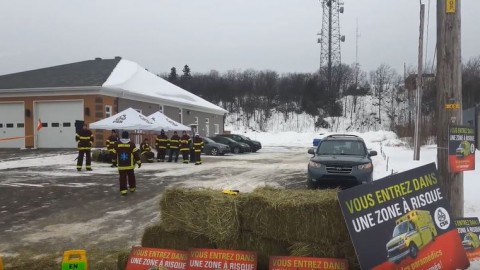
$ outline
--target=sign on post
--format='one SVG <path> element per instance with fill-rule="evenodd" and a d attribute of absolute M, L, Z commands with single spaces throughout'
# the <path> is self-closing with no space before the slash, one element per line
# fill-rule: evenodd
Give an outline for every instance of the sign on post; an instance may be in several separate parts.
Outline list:
<path fill-rule="evenodd" d="M 230 250 L 214 249 L 189 249 L 189 257 L 187 266 L 186 270 L 222 269 L 239 270 L 257 270 L 257 256 L 255 252 L 249 251 Z"/>
<path fill-rule="evenodd" d="M 466 250 L 467 256 L 470 261 L 480 261 L 480 223 L 478 217 L 467 217 L 454 220 L 457 227 L 462 240 L 462 244 L 465 250 Z"/>
<path fill-rule="evenodd" d="M 344 190 L 338 193 L 339 202 L 360 264 L 362 269 L 393 269 L 404 270 L 427 269 L 465 269 L 469 266 L 469 262 L 456 227 L 449 211 L 449 204 L 440 188 L 435 163 L 432 163 L 407 171 L 389 176 L 371 183 Z"/>
<path fill-rule="evenodd" d="M 447 0 L 445 1 L 446 5 L 446 13 L 455 13 L 456 11 L 456 0 Z"/>
<path fill-rule="evenodd" d="M 134 246 L 131 251 L 129 255 L 126 270 L 140 270 L 161 269 L 165 269 L 172 270 L 176 269 L 185 270 L 186 268 L 188 253 L 185 251 L 165 249 L 149 248 Z"/>
<path fill-rule="evenodd" d="M 449 171 L 454 173 L 466 171 L 471 170 L 475 170 L 475 129 L 472 127 L 466 126 L 450 125 L 449 128 L 448 159 L 449 167 Z"/>
<path fill-rule="evenodd" d="M 348 270 L 348 261 L 345 259 L 323 258 L 307 257 L 278 256 L 271 256 L 269 259 L 269 270 L 327 270 Z"/>

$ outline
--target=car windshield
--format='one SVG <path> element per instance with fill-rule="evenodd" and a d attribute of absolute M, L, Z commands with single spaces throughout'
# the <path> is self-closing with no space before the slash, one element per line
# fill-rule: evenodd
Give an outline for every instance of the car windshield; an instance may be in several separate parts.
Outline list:
<path fill-rule="evenodd" d="M 211 143 L 215 143 L 214 142 L 212 139 L 204 137 L 204 139 L 203 137 L 204 141 Z"/>
<path fill-rule="evenodd" d="M 366 150 L 364 144 L 360 141 L 338 140 L 322 140 L 317 149 L 317 155 L 355 155 L 362 156 L 366 155 Z"/>
<path fill-rule="evenodd" d="M 244 140 L 249 140 L 249 138 L 245 136 L 241 135 L 238 135 Z"/>
<path fill-rule="evenodd" d="M 396 226 L 393 233 L 392 238 L 396 237 L 403 234 L 410 232 L 408 231 L 413 231 L 414 229 L 413 225 L 409 222 L 408 221 L 404 221 Z"/>

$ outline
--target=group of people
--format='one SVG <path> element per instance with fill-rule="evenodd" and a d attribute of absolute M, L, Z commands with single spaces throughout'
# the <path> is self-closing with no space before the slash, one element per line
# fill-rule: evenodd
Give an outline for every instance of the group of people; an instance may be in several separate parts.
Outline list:
<path fill-rule="evenodd" d="M 134 171 L 136 165 L 140 168 L 142 164 L 142 157 L 148 162 L 153 162 L 155 155 L 150 146 L 147 138 L 144 139 L 139 148 L 129 139 L 129 132 L 123 131 L 119 139 L 116 132 L 113 129 L 111 134 L 106 141 L 107 150 L 109 151 L 112 164 L 111 167 L 117 167 L 119 172 L 120 191 L 121 195 L 125 195 L 136 190 L 136 181 Z M 183 130 L 181 138 L 176 132 L 168 139 L 163 129 L 155 140 L 155 147 L 157 151 L 156 158 L 158 162 L 165 162 L 167 150 L 169 153 L 167 162 L 178 162 L 178 158 L 180 153 L 182 154 L 183 162 L 187 164 L 193 162 L 197 165 L 202 164 L 201 158 L 201 154 L 204 144 L 202 139 L 197 133 L 192 140 L 187 132 Z M 91 147 L 93 146 L 94 138 L 92 132 L 88 129 L 85 123 L 83 128 L 76 133 L 76 138 L 78 149 L 77 168 L 78 172 L 82 170 L 84 156 L 86 156 L 85 166 L 87 171 L 92 171 L 91 164 Z"/>

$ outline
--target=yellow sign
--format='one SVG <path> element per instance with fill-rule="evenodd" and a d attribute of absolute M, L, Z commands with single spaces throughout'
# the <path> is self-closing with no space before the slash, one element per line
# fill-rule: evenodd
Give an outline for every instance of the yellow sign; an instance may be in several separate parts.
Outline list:
<path fill-rule="evenodd" d="M 445 104 L 445 109 L 460 109 L 460 104 L 458 103 L 454 103 L 450 104 Z"/>
<path fill-rule="evenodd" d="M 62 270 L 68 270 L 72 269 L 79 270 L 88 270 L 87 260 L 86 255 L 86 251 L 84 250 L 69 250 L 64 252 L 63 256 L 62 265 Z"/>
<path fill-rule="evenodd" d="M 455 13 L 456 11 L 456 0 L 446 0 L 446 13 Z"/>

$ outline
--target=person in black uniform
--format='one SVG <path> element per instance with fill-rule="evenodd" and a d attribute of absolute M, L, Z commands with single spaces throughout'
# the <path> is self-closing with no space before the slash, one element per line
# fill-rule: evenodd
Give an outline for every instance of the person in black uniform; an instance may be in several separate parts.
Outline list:
<path fill-rule="evenodd" d="M 128 191 L 132 192 L 136 192 L 136 180 L 134 172 L 135 164 L 137 164 L 139 169 L 142 163 L 140 159 L 139 150 L 134 143 L 130 141 L 128 131 L 123 131 L 120 141 L 116 142 L 113 150 L 115 154 L 115 161 L 116 161 L 119 173 L 120 191 L 121 195 L 126 195 Z"/>
<path fill-rule="evenodd" d="M 77 166 L 77 170 L 80 171 L 82 170 L 84 156 L 86 156 L 86 161 L 85 163 L 87 172 L 88 171 L 92 171 L 91 164 L 91 148 L 93 144 L 94 140 L 94 138 L 92 132 L 87 128 L 87 124 L 85 123 L 84 122 L 83 128 L 76 133 L 76 139 L 78 151 Z"/>
<path fill-rule="evenodd" d="M 115 144 L 118 140 L 118 138 L 117 134 L 115 130 L 112 130 L 111 135 L 107 138 L 106 142 L 107 150 L 109 153 L 109 158 L 111 163 L 112 163 L 111 167 L 116 167 L 116 165 L 114 161 L 115 160 L 115 156 L 113 152 L 113 148 Z"/>
<path fill-rule="evenodd" d="M 190 136 L 184 131 L 182 132 L 182 136 L 180 139 L 180 151 L 182 155 L 183 159 L 183 163 L 189 163 L 189 156 L 191 140 Z"/>
<path fill-rule="evenodd" d="M 170 139 L 169 142 L 169 148 L 170 150 L 168 162 L 172 162 L 172 158 L 176 163 L 178 160 L 180 143 L 180 137 L 178 136 L 177 131 L 174 131 L 174 133 Z"/>
<path fill-rule="evenodd" d="M 159 134 L 155 140 L 155 144 L 157 152 L 157 161 L 162 162 L 164 162 L 168 145 L 168 138 L 165 133 L 163 129 L 162 129 L 160 134 Z"/>
<path fill-rule="evenodd" d="M 199 134 L 195 134 L 193 141 L 193 147 L 195 154 L 195 165 L 199 165 L 202 164 L 201 158 L 201 154 L 204 144 L 203 140 L 204 139 L 200 138 Z"/>
<path fill-rule="evenodd" d="M 151 150 L 151 148 L 148 141 L 148 138 L 145 138 L 140 146 L 140 158 L 147 162 L 152 163 L 154 158 L 154 154 Z"/>

